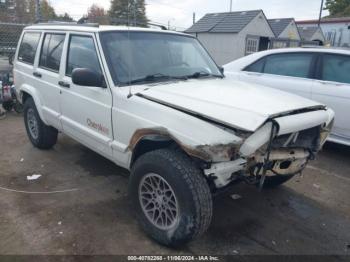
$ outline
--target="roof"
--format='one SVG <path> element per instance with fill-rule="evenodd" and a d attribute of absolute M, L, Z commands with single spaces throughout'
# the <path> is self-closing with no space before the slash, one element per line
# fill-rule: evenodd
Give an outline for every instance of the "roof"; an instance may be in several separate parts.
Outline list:
<path fill-rule="evenodd" d="M 350 23 L 350 17 L 339 17 L 337 18 L 323 18 L 321 21 L 322 24 L 331 23 Z M 295 23 L 300 24 L 318 24 L 319 21 L 317 20 L 301 20 L 303 21 L 298 21 Z"/>
<path fill-rule="evenodd" d="M 254 10 L 252 11 L 241 11 L 237 12 L 217 13 L 213 13 L 207 14 L 191 27 L 184 32 L 188 33 L 202 33 L 206 32 L 225 33 L 239 33 L 246 26 L 257 16 L 264 11 L 260 10 Z"/>
<path fill-rule="evenodd" d="M 37 24 L 26 27 L 25 30 L 53 30 L 68 31 L 91 32 L 100 32 L 117 31 L 121 31 L 154 32 L 158 32 L 176 34 L 181 35 L 185 35 L 185 34 L 178 32 L 158 29 L 154 29 L 139 27 L 116 26 L 92 26 L 73 24 Z"/>
<path fill-rule="evenodd" d="M 298 28 L 300 36 L 301 36 L 302 40 L 311 41 L 312 39 L 312 38 L 319 29 L 320 28 L 316 26 L 312 27 L 307 27 L 299 26 Z"/>
<path fill-rule="evenodd" d="M 287 27 L 290 23 L 294 21 L 294 19 L 292 18 L 283 18 L 281 19 L 269 19 L 268 21 L 276 37 L 280 36 L 280 35 Z"/>

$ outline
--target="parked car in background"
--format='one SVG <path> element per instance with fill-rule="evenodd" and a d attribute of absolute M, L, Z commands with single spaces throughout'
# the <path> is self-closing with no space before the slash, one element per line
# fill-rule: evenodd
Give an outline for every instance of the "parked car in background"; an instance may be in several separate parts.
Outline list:
<path fill-rule="evenodd" d="M 64 25 L 37 25 L 26 27 L 20 41 L 14 61 L 15 84 L 24 107 L 24 121 L 29 139 L 38 149 L 51 149 L 56 143 L 59 130 L 119 165 L 130 170 L 129 195 L 138 220 L 147 234 L 164 245 L 174 246 L 189 241 L 205 232 L 210 224 L 212 216 L 212 196 L 239 182 L 245 182 L 261 188 L 281 185 L 304 170 L 309 160 L 313 160 L 327 139 L 333 124 L 334 112 L 320 103 L 266 87 L 238 82 L 234 83 L 224 78 L 219 68 L 195 37 L 181 33 L 140 28 L 68 24 Z"/>
<path fill-rule="evenodd" d="M 325 104 L 334 110 L 336 115 L 334 128 L 329 138 L 330 141 L 350 146 L 350 123 L 348 114 L 350 111 L 350 50 L 322 48 L 293 48 L 289 49 L 280 49 L 272 50 L 256 53 L 232 62 L 224 66 L 226 77 L 236 79 L 251 83 L 256 83 L 279 89 L 299 95 Z"/>

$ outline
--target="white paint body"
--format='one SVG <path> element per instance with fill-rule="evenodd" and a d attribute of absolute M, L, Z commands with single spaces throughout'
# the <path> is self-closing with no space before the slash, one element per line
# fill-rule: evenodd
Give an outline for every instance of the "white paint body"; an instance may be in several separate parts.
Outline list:
<path fill-rule="evenodd" d="M 319 108 L 316 112 L 324 117 L 318 118 L 305 114 L 297 114 L 303 120 L 301 125 L 288 123 L 288 116 L 283 117 L 287 120 L 280 128 L 293 132 L 297 132 L 311 126 L 326 125 L 333 119 L 333 111 L 324 109 L 322 104 L 290 94 L 265 87 L 237 82 L 233 82 L 228 79 L 202 79 L 182 81 L 177 81 L 155 84 L 118 87 L 114 84 L 102 50 L 98 32 L 108 30 L 127 30 L 119 27 L 102 27 L 98 28 L 74 27 L 74 33 L 71 27 L 62 26 L 54 27 L 36 26 L 27 28 L 24 32 L 33 31 L 48 32 L 52 30 L 66 34 L 66 38 L 59 73 L 49 73 L 41 71 L 43 77 L 39 79 L 34 77 L 33 73 L 43 70 L 38 68 L 39 51 L 37 51 L 34 66 L 30 66 L 16 59 L 14 73 L 17 88 L 21 94 L 26 93 L 33 97 L 40 116 L 45 123 L 59 130 L 121 166 L 129 169 L 132 155 L 129 145 L 132 137 L 137 130 L 148 128 L 159 128 L 166 129 L 176 140 L 189 147 L 236 143 L 244 143 L 243 139 L 235 134 L 229 127 L 253 133 L 263 126 L 268 119 L 277 117 L 301 109 Z M 70 34 L 87 35 L 93 37 L 98 53 L 99 59 L 107 84 L 107 88 L 78 86 L 72 83 L 71 78 L 65 75 L 67 55 L 68 41 Z M 61 79 L 70 84 L 69 89 L 56 85 Z M 92 127 L 92 121 L 104 127 L 105 133 Z M 131 29 L 146 32 L 155 30 L 137 29 Z M 208 121 L 195 115 L 202 116 L 215 122 Z M 43 34 L 38 45 L 42 46 Z M 223 123 L 228 129 L 218 125 Z M 130 90 L 133 95 L 129 97 Z M 150 99 L 138 95 L 143 95 Z"/>
<path fill-rule="evenodd" d="M 249 72 L 243 71 L 246 67 L 267 56 L 276 54 L 293 53 L 313 53 L 320 54 L 324 53 L 350 56 L 350 51 L 334 49 L 312 48 L 291 48 L 289 49 L 284 49 L 272 50 L 261 52 L 236 60 L 224 66 L 226 75 L 230 79 L 243 81 L 248 83 L 259 84 L 289 92 L 317 101 L 324 104 L 333 109 L 336 115 L 334 128 L 329 140 L 330 141 L 346 145 L 350 145 L 350 122 L 348 119 L 348 113 L 350 110 L 350 84 L 337 82 L 326 81 L 315 79 L 311 79 L 285 76 L 259 73 Z"/>

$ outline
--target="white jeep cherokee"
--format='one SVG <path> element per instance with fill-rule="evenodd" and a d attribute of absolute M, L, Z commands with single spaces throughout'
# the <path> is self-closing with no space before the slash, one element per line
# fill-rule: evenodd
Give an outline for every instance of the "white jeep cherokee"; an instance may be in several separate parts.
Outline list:
<path fill-rule="evenodd" d="M 16 86 L 25 109 L 24 117 L 27 133 L 34 146 L 41 149 L 49 149 L 56 144 L 58 132 L 62 132 L 130 171 L 129 193 L 138 219 L 147 234 L 162 244 L 173 246 L 186 242 L 206 231 L 210 224 L 212 215 L 212 196 L 238 182 L 245 182 L 262 187 L 278 186 L 304 170 L 308 161 L 313 159 L 326 140 L 332 126 L 335 113 L 323 105 L 300 97 L 264 87 L 226 80 L 220 69 L 194 37 L 180 33 L 148 29 L 104 26 L 39 24 L 25 28 L 17 49 L 14 72 Z"/>

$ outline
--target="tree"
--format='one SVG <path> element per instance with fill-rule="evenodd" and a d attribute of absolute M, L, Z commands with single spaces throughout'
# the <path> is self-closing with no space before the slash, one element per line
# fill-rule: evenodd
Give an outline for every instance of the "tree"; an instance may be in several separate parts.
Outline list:
<path fill-rule="evenodd" d="M 109 15 L 112 20 L 113 24 L 134 25 L 147 27 L 148 19 L 146 15 L 145 0 L 111 0 L 111 7 L 109 11 Z"/>
<path fill-rule="evenodd" d="M 56 19 L 58 21 L 68 22 L 72 22 L 75 20 L 67 13 L 62 14 L 64 15 L 58 15 Z"/>
<path fill-rule="evenodd" d="M 6 0 L 4 3 L 0 4 L 0 22 L 12 22 L 28 24 L 29 23 L 33 23 L 37 21 L 36 12 L 36 0 Z M 44 21 L 52 20 L 67 21 L 73 21 L 73 17 L 70 17 L 68 13 L 61 15 L 57 15 L 53 7 L 48 0 L 40 0 L 41 6 L 40 13 L 41 11 L 41 19 Z"/>
<path fill-rule="evenodd" d="M 87 17 L 89 22 L 103 24 L 109 24 L 109 20 L 107 14 L 107 13 L 104 8 L 99 6 L 95 4 L 93 4 L 88 10 L 88 12 Z"/>
<path fill-rule="evenodd" d="M 46 21 L 51 20 L 56 20 L 57 18 L 57 17 L 56 13 L 54 9 L 48 1 L 49 0 L 41 0 L 41 16 L 42 20 Z"/>
<path fill-rule="evenodd" d="M 328 10 L 330 14 L 329 17 L 337 17 L 350 16 L 350 0 L 326 0 L 326 5 L 325 10 Z"/>
<path fill-rule="evenodd" d="M 31 5 L 31 1 L 29 0 L 18 0 L 14 1 L 16 2 L 14 7 L 15 17 L 15 22 L 20 23 L 28 23 L 32 22 L 32 15 L 31 11 L 32 11 Z"/>
<path fill-rule="evenodd" d="M 15 15 L 13 11 L 13 8 L 15 4 L 13 1 L 6 1 L 4 2 L 0 1 L 0 22 L 13 22 Z"/>

